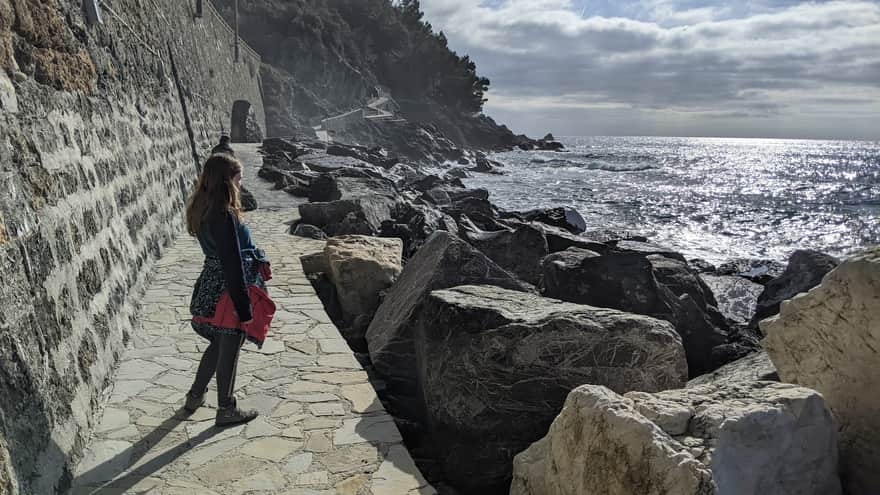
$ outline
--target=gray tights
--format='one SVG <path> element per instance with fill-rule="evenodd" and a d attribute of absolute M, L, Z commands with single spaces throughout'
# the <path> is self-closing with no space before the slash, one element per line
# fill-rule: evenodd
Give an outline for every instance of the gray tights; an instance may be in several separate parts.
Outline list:
<path fill-rule="evenodd" d="M 241 331 L 238 335 L 216 334 L 203 354 L 190 394 L 194 396 L 203 395 L 206 391 L 212 375 L 216 375 L 218 395 L 218 408 L 226 408 L 235 405 L 235 400 L 233 395 L 239 352 L 245 340 L 245 334 Z"/>

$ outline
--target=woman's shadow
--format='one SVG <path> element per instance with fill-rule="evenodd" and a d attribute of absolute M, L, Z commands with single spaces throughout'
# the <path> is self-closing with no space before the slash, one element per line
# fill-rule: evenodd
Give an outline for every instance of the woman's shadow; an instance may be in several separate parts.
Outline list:
<path fill-rule="evenodd" d="M 190 413 L 181 408 L 152 431 L 132 445 L 117 454 L 86 471 L 78 474 L 72 481 L 71 486 L 78 489 L 77 494 L 86 493 L 100 493 L 105 489 L 112 487 L 115 492 L 124 492 L 201 444 L 205 443 L 225 429 L 212 426 L 190 438 L 170 447 L 162 447 L 163 452 L 142 464 L 138 463 L 152 452 L 171 431 L 178 431 L 181 424 L 186 423 Z"/>

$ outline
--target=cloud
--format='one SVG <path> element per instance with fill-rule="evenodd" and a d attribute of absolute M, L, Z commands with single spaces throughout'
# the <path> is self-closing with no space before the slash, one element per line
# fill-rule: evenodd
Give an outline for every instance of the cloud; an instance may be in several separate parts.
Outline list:
<path fill-rule="evenodd" d="M 734 9 L 730 6 L 705 5 L 684 3 L 673 0 L 643 0 L 639 2 L 635 2 L 637 6 L 633 13 L 641 18 L 648 19 L 660 25 L 668 27 L 683 25 L 689 25 L 723 19 L 734 15 Z"/>
<path fill-rule="evenodd" d="M 744 119 L 802 119 L 818 116 L 812 126 L 802 121 L 790 127 L 799 133 L 818 137 L 830 127 L 839 135 L 842 123 L 853 131 L 852 136 L 880 138 L 880 130 L 866 129 L 860 117 L 847 124 L 852 105 L 844 103 L 854 98 L 864 102 L 861 115 L 868 111 L 880 117 L 880 3 L 853 0 L 810 3 L 751 1 L 730 7 L 695 1 L 651 0 L 633 2 L 604 13 L 584 1 L 562 0 L 502 0 L 490 5 L 469 0 L 421 0 L 428 20 L 438 29 L 442 29 L 457 52 L 470 54 L 477 63 L 479 72 L 492 80 L 487 111 L 499 110 L 516 120 L 530 120 L 521 109 L 578 112 L 583 117 L 592 109 L 619 113 L 615 121 L 628 116 L 641 119 L 649 112 L 655 128 L 662 129 L 663 111 L 668 111 L 678 130 L 685 114 L 699 130 L 705 122 L 715 126 L 726 118 L 742 123 Z"/>

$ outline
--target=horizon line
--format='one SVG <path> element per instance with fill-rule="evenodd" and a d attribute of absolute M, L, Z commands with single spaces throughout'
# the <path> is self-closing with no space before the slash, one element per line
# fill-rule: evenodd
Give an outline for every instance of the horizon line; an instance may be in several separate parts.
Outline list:
<path fill-rule="evenodd" d="M 625 137 L 640 138 L 680 138 L 703 139 L 728 139 L 751 140 L 801 141 L 837 141 L 856 142 L 880 144 L 880 138 L 874 139 L 846 138 L 825 138 L 803 137 L 766 137 L 756 136 L 752 137 L 734 136 L 710 136 L 688 135 L 671 135 L 649 134 L 596 134 L 594 135 L 558 134 L 552 132 L 547 132 L 557 138 L 593 138 L 612 137 L 621 138 Z"/>

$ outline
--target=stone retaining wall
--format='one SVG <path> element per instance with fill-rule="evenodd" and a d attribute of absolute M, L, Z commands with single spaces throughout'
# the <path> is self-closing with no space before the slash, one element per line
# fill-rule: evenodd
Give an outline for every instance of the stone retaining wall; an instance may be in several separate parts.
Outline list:
<path fill-rule="evenodd" d="M 260 58 L 251 50 L 242 48 L 240 62 L 234 62 L 232 32 L 212 7 L 196 19 L 194 2 L 171 0 L 119 0 L 100 2 L 103 24 L 88 25 L 80 0 L 0 0 L 0 203 L 0 420 L 0 493 L 49 494 L 69 485 L 69 462 L 80 454 L 112 370 L 132 332 L 137 331 L 136 304 L 158 255 L 182 229 L 182 208 L 200 161 L 223 131 L 229 131 L 232 106 L 236 100 L 249 100 L 260 125 L 265 124 L 259 79 Z"/>

